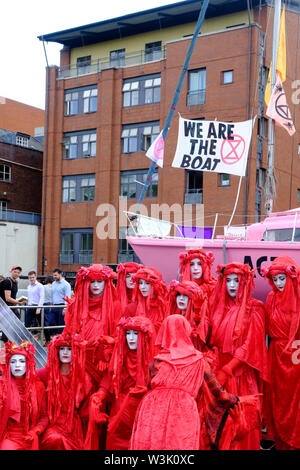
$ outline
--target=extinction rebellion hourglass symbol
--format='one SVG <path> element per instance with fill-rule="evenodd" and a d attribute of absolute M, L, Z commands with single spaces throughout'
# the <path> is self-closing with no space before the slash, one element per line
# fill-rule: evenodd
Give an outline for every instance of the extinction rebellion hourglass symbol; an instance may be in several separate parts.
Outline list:
<path fill-rule="evenodd" d="M 246 145 L 244 138 L 238 135 L 232 135 L 232 139 L 225 139 L 222 144 L 220 152 L 221 154 L 221 159 L 225 164 L 230 165 L 234 164 L 240 161 L 244 154 Z"/>

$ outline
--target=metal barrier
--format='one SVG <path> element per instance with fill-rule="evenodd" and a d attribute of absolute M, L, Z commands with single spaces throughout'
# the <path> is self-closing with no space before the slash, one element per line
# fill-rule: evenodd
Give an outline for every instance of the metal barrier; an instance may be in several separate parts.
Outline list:
<path fill-rule="evenodd" d="M 50 305 L 41 305 L 43 306 L 35 305 L 21 305 L 9 306 L 9 308 L 13 310 L 16 309 L 20 310 L 20 320 L 25 324 L 25 320 L 24 315 L 26 309 L 41 309 L 41 325 L 34 327 L 26 327 L 27 330 L 33 332 L 37 330 L 41 332 L 41 337 L 37 340 L 44 348 L 46 341 L 44 331 L 46 330 L 61 329 L 65 328 L 65 325 L 57 325 L 45 326 L 44 321 L 44 317 L 45 309 L 58 308 L 66 308 L 68 304 L 54 304 Z"/>

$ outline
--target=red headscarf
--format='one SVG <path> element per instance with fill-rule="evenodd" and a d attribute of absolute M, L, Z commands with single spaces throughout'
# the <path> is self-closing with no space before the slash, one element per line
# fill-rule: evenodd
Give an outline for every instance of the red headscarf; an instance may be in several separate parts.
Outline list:
<path fill-rule="evenodd" d="M 125 263 L 120 263 L 117 268 L 118 277 L 117 282 L 116 290 L 118 295 L 118 297 L 121 303 L 123 311 L 129 302 L 128 294 L 128 290 L 126 286 L 126 278 L 127 274 L 132 273 L 136 273 L 141 266 L 142 268 L 142 265 L 134 262 L 129 262 Z M 129 290 L 133 291 L 133 289 Z"/>
<path fill-rule="evenodd" d="M 215 283 L 215 279 L 212 275 L 212 265 L 215 258 L 211 252 L 206 252 L 201 249 L 193 249 L 179 254 L 181 281 L 193 281 L 200 285 L 204 283 Z M 201 262 L 202 271 L 202 275 L 200 279 L 194 280 L 191 278 L 190 265 L 190 261 L 195 258 L 199 258 Z"/>
<path fill-rule="evenodd" d="M 289 340 L 286 349 L 290 347 L 294 341 L 300 326 L 300 268 L 291 257 L 285 255 L 276 258 L 268 268 L 262 269 L 262 273 L 268 280 L 273 289 L 275 295 L 274 296 L 275 307 L 280 309 L 283 312 L 291 314 L 291 321 L 289 335 Z M 273 281 L 272 277 L 281 273 L 286 275 L 286 283 L 282 292 L 278 290 Z"/>
<path fill-rule="evenodd" d="M 102 305 L 101 319 L 103 323 L 104 335 L 112 335 L 115 327 L 114 308 L 114 301 L 116 298 L 116 292 L 113 283 L 113 279 L 117 277 L 116 273 L 109 267 L 101 264 L 95 264 L 87 268 L 83 267 L 78 271 L 76 278 L 75 291 L 75 295 L 69 302 L 65 318 L 66 330 L 72 334 L 79 333 L 84 329 L 85 322 L 88 316 L 89 310 L 89 304 L 97 304 Z M 95 299 L 91 298 L 89 294 L 90 282 L 96 280 L 105 281 L 105 285 L 103 295 L 99 298 Z M 69 314 L 69 307 L 72 307 L 72 314 Z"/>
<path fill-rule="evenodd" d="M 129 373 L 135 381 L 136 385 L 141 386 L 147 386 L 149 379 L 149 366 L 153 358 L 153 354 L 155 330 L 153 324 L 148 318 L 140 316 L 133 317 L 123 318 L 118 322 L 117 333 L 117 338 L 110 366 L 113 374 L 112 381 L 114 392 L 117 399 L 121 388 L 122 370 L 125 365 Z M 137 351 L 130 351 L 127 344 L 126 335 L 126 330 L 133 330 L 138 332 Z"/>
<path fill-rule="evenodd" d="M 167 317 L 164 321 L 158 333 L 155 345 L 161 348 L 159 353 L 155 357 L 155 359 L 167 362 L 174 366 L 187 366 L 203 358 L 202 353 L 196 350 L 194 347 L 190 337 L 192 329 L 188 321 L 181 315 L 175 314 Z"/>
<path fill-rule="evenodd" d="M 133 275 L 132 279 L 136 284 L 134 288 L 133 299 L 137 304 L 136 316 L 140 315 L 149 317 L 155 325 L 156 323 L 162 322 L 166 315 L 166 306 L 168 290 L 160 272 L 154 268 L 146 267 L 142 267 Z M 139 288 L 139 279 L 143 279 L 151 285 L 150 293 L 145 299 L 142 295 Z M 154 318 L 151 318 L 151 310 L 154 306 L 158 311 Z"/>
<path fill-rule="evenodd" d="M 47 389 L 48 395 L 48 412 L 50 423 L 55 423 L 60 415 L 62 402 L 62 388 L 59 353 L 60 347 L 72 347 L 72 352 L 69 375 L 70 379 L 70 387 L 68 395 L 68 408 L 66 426 L 68 432 L 72 432 L 74 407 L 79 405 L 76 401 L 77 396 L 76 392 L 80 389 L 80 385 L 84 380 L 84 370 L 85 348 L 86 342 L 82 341 L 79 335 L 72 336 L 68 333 L 64 331 L 62 334 L 56 335 L 48 345 L 48 358 L 46 367 L 48 368 L 48 385 Z"/>
<path fill-rule="evenodd" d="M 35 368 L 36 364 L 34 357 L 36 351 L 32 343 L 24 340 L 18 347 L 14 342 L 8 341 L 5 345 L 5 364 L 2 369 L 2 387 L 0 399 L 0 440 L 2 439 L 6 428 L 8 419 L 13 418 L 19 422 L 21 415 L 21 401 L 16 382 L 16 380 L 22 380 L 24 388 L 24 398 L 25 408 L 24 412 L 25 422 L 25 428 L 26 432 L 37 423 L 39 416 L 39 399 L 36 385 L 37 377 Z M 10 359 L 14 354 L 23 355 L 26 359 L 26 370 L 25 377 L 14 379 L 11 374 L 10 365 Z"/>
<path fill-rule="evenodd" d="M 213 330 L 211 342 L 214 343 L 214 333 L 216 333 L 226 314 L 226 308 L 230 305 L 231 317 L 236 317 L 235 324 L 234 324 L 231 338 L 224 339 L 224 352 L 232 353 L 233 342 L 242 335 L 247 321 L 246 311 L 248 302 L 249 303 L 254 285 L 254 270 L 252 270 L 248 264 L 235 263 L 231 263 L 226 265 L 218 265 L 217 270 L 218 278 L 211 304 L 211 310 L 213 317 Z M 227 282 L 226 277 L 231 274 L 237 274 L 239 281 L 238 291 L 234 302 L 227 292 Z"/>

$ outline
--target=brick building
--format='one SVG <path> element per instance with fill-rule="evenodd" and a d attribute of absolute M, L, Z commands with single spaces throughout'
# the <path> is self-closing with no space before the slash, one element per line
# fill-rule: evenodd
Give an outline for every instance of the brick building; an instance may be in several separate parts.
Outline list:
<path fill-rule="evenodd" d="M 94 262 L 115 263 L 131 256 L 130 250 L 122 236 L 126 229 L 126 222 L 119 220 L 119 208 L 127 196 L 127 206 L 136 203 L 151 162 L 144 153 L 164 125 L 202 2 L 195 0 L 187 0 L 178 3 L 46 35 L 38 39 L 62 43 L 60 67 L 49 67 L 48 72 L 48 125 L 45 132 L 47 148 L 44 158 L 46 193 L 45 204 L 43 208 L 44 224 L 41 240 L 41 270 L 50 270 L 59 265 L 67 272 L 76 272 L 80 265 Z M 247 1 L 211 0 L 191 61 L 180 96 L 177 110 L 184 118 L 226 121 L 242 121 L 257 115 L 249 156 L 247 175 L 244 179 L 233 224 L 253 223 L 262 217 L 264 208 L 263 186 L 267 164 L 267 121 L 263 100 L 264 88 L 270 62 L 273 11 L 268 0 L 253 0 L 249 11 Z M 228 223 L 233 208 L 239 181 L 237 176 L 205 172 L 187 172 L 171 167 L 177 140 L 178 116 L 176 112 L 167 137 L 163 169 L 159 169 L 143 202 L 150 212 L 151 204 L 185 205 L 204 204 L 205 227 L 212 227 L 216 213 L 219 213 L 218 233 L 222 233 L 222 226 Z M 284 129 L 276 128 L 275 171 L 278 195 L 273 210 L 284 210 L 297 206 L 300 196 L 300 180 L 298 151 L 299 131 L 291 139 Z M 292 83 L 297 77 L 299 59 L 298 2 L 288 1 L 286 19 L 288 52 L 286 91 L 292 114 L 297 127 L 299 109 L 291 103 Z M 116 237 L 102 239 L 98 236 L 106 222 Z M 112 209 L 108 217 L 102 204 L 110 204 Z"/>
<path fill-rule="evenodd" d="M 35 107 L 13 100 L 4 97 L 0 97 L 0 128 L 7 129 L 11 131 L 24 133 L 34 137 L 35 135 L 35 129 L 44 127 L 45 121 L 45 110 Z"/>

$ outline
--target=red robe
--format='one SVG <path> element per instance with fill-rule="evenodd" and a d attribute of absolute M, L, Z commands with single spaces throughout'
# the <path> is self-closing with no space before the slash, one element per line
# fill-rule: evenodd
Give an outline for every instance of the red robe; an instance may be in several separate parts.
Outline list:
<path fill-rule="evenodd" d="M 69 375 L 62 375 L 62 373 L 60 378 L 62 387 L 61 390 L 61 411 L 57 420 L 53 423 L 49 424 L 42 438 L 41 445 L 41 450 L 79 450 L 83 449 L 83 430 L 82 421 L 80 415 L 80 409 L 74 409 L 73 418 L 72 429 L 68 430 L 66 425 L 67 421 L 68 404 L 69 392 L 71 384 Z"/>
<path fill-rule="evenodd" d="M 262 392 L 263 382 L 268 380 L 267 354 L 265 334 L 265 311 L 263 303 L 255 299 L 248 300 L 245 318 L 246 323 L 242 333 L 234 342 L 232 338 L 237 316 L 239 311 L 239 306 L 235 304 L 230 297 L 226 294 L 225 308 L 221 322 L 217 328 L 214 324 L 214 317 L 212 317 L 212 322 L 213 338 L 212 345 L 216 347 L 217 356 L 214 368 L 215 373 L 228 363 L 233 358 L 239 359 L 242 363 L 233 370 L 233 376 L 228 378 L 224 386 L 227 391 L 235 395 L 241 396 L 255 394 Z M 241 440 L 234 443 L 234 449 L 241 450 L 260 450 L 261 429 L 260 425 Z"/>
<path fill-rule="evenodd" d="M 5 403 L 0 403 L 0 409 L 2 408 L 0 416 L 1 421 L 3 418 L 3 412 L 8 414 L 7 425 L 3 437 L 0 443 L 0 450 L 27 450 L 38 449 L 38 441 L 27 442 L 23 439 L 27 433 L 25 426 L 25 403 L 24 390 L 25 380 L 22 378 L 12 378 L 11 383 L 13 395 L 9 410 L 5 409 Z M 36 424 L 30 426 L 29 431 L 34 428 L 39 427 L 41 432 L 45 429 L 48 423 L 47 404 L 45 389 L 42 383 L 37 378 L 35 382 L 37 397 L 37 402 L 38 418 Z M 1 388 L 1 384 L 2 380 L 0 380 L 0 390 Z"/>
<path fill-rule="evenodd" d="M 266 328 L 271 340 L 268 353 L 271 381 L 270 386 L 266 386 L 266 415 L 268 432 L 274 433 L 276 444 L 276 448 L 283 449 L 293 448 L 300 449 L 300 372 L 299 353 L 296 357 L 296 349 L 286 349 L 289 339 L 291 320 L 290 315 L 277 304 L 276 299 L 279 293 L 274 293 L 273 291 L 269 293 L 266 303 L 267 315 Z M 298 330 L 294 340 L 300 340 L 300 331 Z"/>

